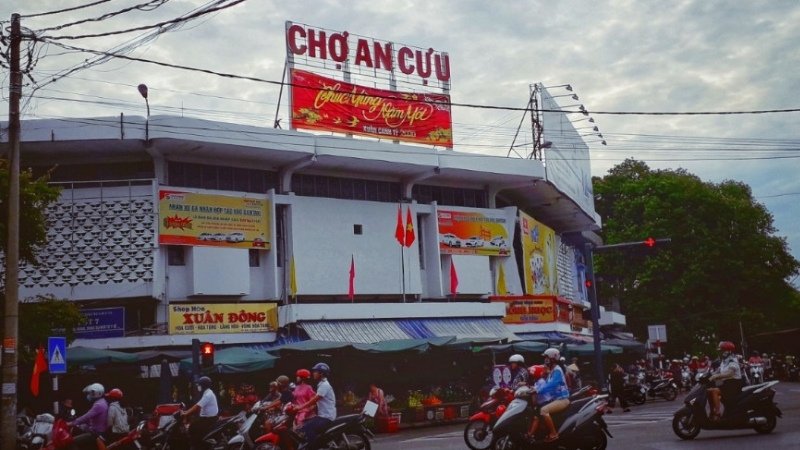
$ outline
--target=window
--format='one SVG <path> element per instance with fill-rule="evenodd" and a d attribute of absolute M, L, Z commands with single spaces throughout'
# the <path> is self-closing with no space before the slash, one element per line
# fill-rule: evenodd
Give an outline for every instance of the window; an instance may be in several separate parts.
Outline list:
<path fill-rule="evenodd" d="M 249 262 L 249 266 L 252 267 L 260 267 L 260 254 L 259 250 L 255 249 L 250 249 L 248 250 Z"/>
<path fill-rule="evenodd" d="M 356 235 L 362 235 L 363 233 L 363 228 L 361 224 L 354 224 L 354 228 L 353 226 L 355 236 Z"/>
<path fill-rule="evenodd" d="M 259 193 L 265 193 L 270 189 L 277 188 L 278 180 L 277 172 L 255 169 L 233 168 L 235 167 L 196 164 L 179 162 L 168 162 L 168 182 L 171 186 L 186 187 Z"/>
<path fill-rule="evenodd" d="M 185 266 L 185 250 L 184 246 L 168 246 L 167 251 L 168 265 L 173 266 Z"/>

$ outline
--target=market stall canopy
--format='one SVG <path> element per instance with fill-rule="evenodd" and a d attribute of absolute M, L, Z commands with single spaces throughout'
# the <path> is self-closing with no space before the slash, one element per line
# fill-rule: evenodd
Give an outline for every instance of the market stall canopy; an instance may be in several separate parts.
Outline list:
<path fill-rule="evenodd" d="M 477 351 L 480 352 L 503 353 L 533 353 L 542 352 L 550 347 L 545 342 L 529 341 L 520 341 L 509 344 L 491 345 L 484 346 Z"/>
<path fill-rule="evenodd" d="M 355 344 L 353 347 L 358 350 L 370 353 L 385 353 L 390 352 L 413 351 L 420 353 L 427 351 L 432 347 L 438 347 L 447 346 L 456 341 L 455 336 L 448 336 L 444 337 L 427 338 L 413 339 L 399 339 L 384 341 L 372 344 Z"/>
<path fill-rule="evenodd" d="M 148 350 L 145 351 L 133 353 L 137 358 L 139 363 L 144 364 L 160 364 L 162 360 L 166 360 L 169 362 L 177 362 L 186 358 L 191 357 L 191 350 Z"/>
<path fill-rule="evenodd" d="M 291 343 L 270 348 L 265 351 L 270 354 L 276 356 L 280 356 L 292 353 L 297 353 L 323 351 L 340 350 L 353 348 L 353 344 L 349 342 L 330 341 L 312 340 L 314 339 Z"/>
<path fill-rule="evenodd" d="M 595 351 L 594 343 L 587 343 L 579 345 L 566 345 L 566 353 L 571 356 L 582 356 L 593 355 Z M 610 354 L 620 354 L 623 352 L 623 348 L 618 346 L 601 344 L 600 349 L 601 353 Z"/>
<path fill-rule="evenodd" d="M 257 351 L 240 347 L 233 347 L 231 348 L 216 350 L 214 354 L 214 366 L 210 369 L 204 368 L 202 373 L 219 373 L 223 374 L 244 373 L 268 369 L 273 368 L 277 357 L 263 351 Z M 191 357 L 180 360 L 180 369 L 191 374 L 193 362 Z"/>
<path fill-rule="evenodd" d="M 601 342 L 602 345 L 611 345 L 623 348 L 625 350 L 632 351 L 638 353 L 646 353 L 646 348 L 645 344 L 634 340 L 618 339 L 606 339 Z"/>
<path fill-rule="evenodd" d="M 133 354 L 111 350 L 82 347 L 68 347 L 66 351 L 66 361 L 68 366 L 94 366 L 112 363 L 134 363 L 138 361 L 137 356 Z"/>
<path fill-rule="evenodd" d="M 461 317 L 457 318 L 384 319 L 309 321 L 301 321 L 300 325 L 307 334 L 314 340 L 322 341 L 347 342 L 369 344 L 395 340 L 440 338 L 454 336 L 459 339 L 467 339 L 478 340 L 484 339 L 505 340 L 516 340 L 517 338 L 505 325 L 499 317 Z"/>

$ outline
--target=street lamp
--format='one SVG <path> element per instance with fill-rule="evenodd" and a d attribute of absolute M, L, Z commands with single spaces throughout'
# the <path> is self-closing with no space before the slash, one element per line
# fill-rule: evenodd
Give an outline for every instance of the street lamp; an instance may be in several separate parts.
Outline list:
<path fill-rule="evenodd" d="M 147 108 L 146 125 L 146 143 L 149 143 L 149 121 L 150 111 L 148 97 L 148 87 L 143 83 L 139 84 L 137 88 L 140 94 L 145 100 Z"/>
<path fill-rule="evenodd" d="M 573 99 L 574 100 L 579 101 L 579 98 L 577 94 L 565 94 L 563 95 L 551 96 L 551 98 L 565 97 L 569 97 Z"/>
<path fill-rule="evenodd" d="M 588 117 L 589 113 L 586 109 L 583 104 L 576 104 L 574 105 L 569 105 L 563 106 L 561 107 L 562 111 L 566 108 L 574 107 L 578 107 L 579 111 L 580 112 L 584 115 Z"/>
<path fill-rule="evenodd" d="M 554 88 L 563 87 L 568 91 L 572 92 L 573 90 L 572 86 L 569 84 L 562 84 L 564 85 L 545 86 L 547 88 Z"/>

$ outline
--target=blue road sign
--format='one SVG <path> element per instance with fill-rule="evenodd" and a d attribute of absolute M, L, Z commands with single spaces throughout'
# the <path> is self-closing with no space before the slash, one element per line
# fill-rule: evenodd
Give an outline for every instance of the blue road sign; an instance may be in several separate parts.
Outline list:
<path fill-rule="evenodd" d="M 48 337 L 48 363 L 50 374 L 63 374 L 67 372 L 66 337 Z"/>

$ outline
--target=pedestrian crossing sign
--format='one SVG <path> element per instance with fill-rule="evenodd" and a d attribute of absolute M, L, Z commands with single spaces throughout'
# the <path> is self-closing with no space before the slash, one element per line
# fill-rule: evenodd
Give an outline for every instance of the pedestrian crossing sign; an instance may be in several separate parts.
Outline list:
<path fill-rule="evenodd" d="M 50 374 L 62 374 L 67 372 L 66 337 L 48 337 L 48 363 Z"/>

